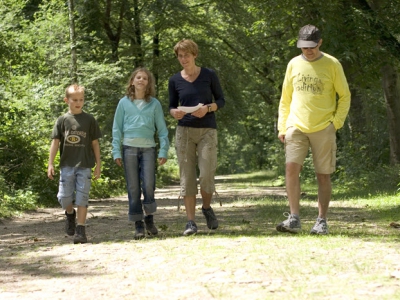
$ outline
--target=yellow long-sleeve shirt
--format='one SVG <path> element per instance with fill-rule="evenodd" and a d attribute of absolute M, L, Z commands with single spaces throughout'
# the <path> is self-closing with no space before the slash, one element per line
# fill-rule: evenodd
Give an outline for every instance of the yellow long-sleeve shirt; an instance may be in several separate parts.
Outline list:
<path fill-rule="evenodd" d="M 332 122 L 337 130 L 342 127 L 350 107 L 350 100 L 351 96 L 347 81 L 340 63 L 338 60 L 329 54 L 324 53 L 321 58 L 313 62 L 308 61 L 300 55 L 292 59 L 288 64 L 283 84 L 279 108 L 279 112 L 278 125 L 279 135 L 284 135 L 289 127 L 293 126 L 305 133 L 313 133 L 324 129 Z"/>

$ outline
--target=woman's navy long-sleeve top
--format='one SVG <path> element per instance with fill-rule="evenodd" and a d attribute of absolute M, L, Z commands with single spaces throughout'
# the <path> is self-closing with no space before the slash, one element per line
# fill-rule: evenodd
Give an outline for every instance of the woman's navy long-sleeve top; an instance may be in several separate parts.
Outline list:
<path fill-rule="evenodd" d="M 205 105 L 210 104 L 214 101 L 220 110 L 225 105 L 225 101 L 222 89 L 218 78 L 214 70 L 202 67 L 199 75 L 194 82 L 189 82 L 182 77 L 180 72 L 173 75 L 169 80 L 169 109 L 173 109 L 179 106 L 195 106 L 202 102 Z M 206 114 L 203 118 L 198 118 L 187 113 L 182 119 L 178 121 L 178 126 L 183 126 L 201 128 L 217 128 L 214 111 Z"/>

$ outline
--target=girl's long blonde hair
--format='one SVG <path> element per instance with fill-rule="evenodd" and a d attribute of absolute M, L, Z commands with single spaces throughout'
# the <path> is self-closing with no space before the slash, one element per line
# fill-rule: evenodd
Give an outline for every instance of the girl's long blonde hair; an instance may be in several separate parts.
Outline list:
<path fill-rule="evenodd" d="M 153 75 L 147 68 L 143 67 L 139 67 L 134 70 L 129 79 L 126 92 L 126 95 L 132 100 L 136 99 L 135 94 L 135 86 L 131 85 L 134 79 L 138 72 L 145 72 L 148 77 L 148 82 L 145 93 L 144 99 L 147 103 L 148 102 L 150 101 L 151 97 L 155 97 L 155 80 Z"/>

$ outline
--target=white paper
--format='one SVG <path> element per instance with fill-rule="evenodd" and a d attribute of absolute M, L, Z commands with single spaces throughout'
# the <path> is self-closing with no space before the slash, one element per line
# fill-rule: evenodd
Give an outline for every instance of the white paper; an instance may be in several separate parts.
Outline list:
<path fill-rule="evenodd" d="M 196 106 L 191 107 L 187 106 L 179 106 L 177 107 L 178 109 L 187 113 L 191 113 L 197 110 L 205 104 L 203 104 L 201 103 Z"/>

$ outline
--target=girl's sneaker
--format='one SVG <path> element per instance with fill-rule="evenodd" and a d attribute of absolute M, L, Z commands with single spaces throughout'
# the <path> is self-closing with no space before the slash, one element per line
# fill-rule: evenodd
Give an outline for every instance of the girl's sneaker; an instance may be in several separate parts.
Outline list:
<path fill-rule="evenodd" d="M 149 235 L 157 235 L 158 233 L 158 229 L 155 227 L 153 219 L 153 215 L 149 215 L 144 218 L 144 219 L 146 230 Z"/>
<path fill-rule="evenodd" d="M 135 231 L 134 238 L 136 239 L 140 239 L 145 237 L 144 229 L 144 225 L 143 221 L 136 221 L 135 224 Z"/>

